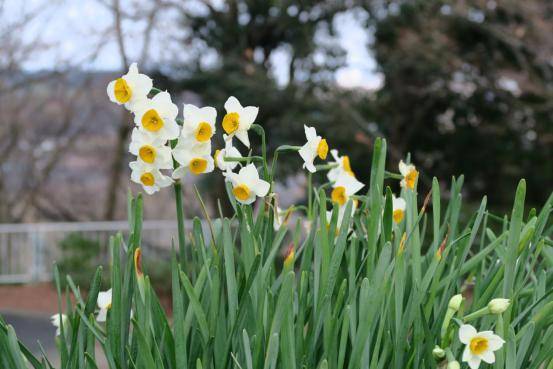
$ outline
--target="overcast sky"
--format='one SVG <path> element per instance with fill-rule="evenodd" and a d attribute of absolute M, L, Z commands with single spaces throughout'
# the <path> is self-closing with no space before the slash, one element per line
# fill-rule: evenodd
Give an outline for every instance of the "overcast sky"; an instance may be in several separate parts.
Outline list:
<path fill-rule="evenodd" d="M 112 17 L 108 10 L 96 0 L 4 0 L 0 0 L 0 30 L 0 35 L 4 32 L 9 32 L 10 23 L 38 9 L 42 9 L 41 16 L 33 21 L 20 36 L 23 43 L 39 38 L 48 45 L 57 45 L 46 52 L 40 52 L 25 64 L 26 68 L 35 70 L 52 68 L 66 60 L 71 60 L 72 64 L 77 63 L 87 69 L 112 70 L 122 68 L 115 40 L 109 37 L 101 41 L 102 46 L 98 55 L 93 58 L 89 57 L 98 43 L 103 30 L 111 24 Z M 352 12 L 339 15 L 336 20 L 340 43 L 347 52 L 347 66 L 337 71 L 336 76 L 337 83 L 344 87 L 360 87 L 368 89 L 376 89 L 382 84 L 382 77 L 377 73 L 374 59 L 366 47 L 369 35 L 361 26 L 359 21 Z M 166 36 L 184 32 L 177 25 L 178 18 L 176 14 L 167 13 L 163 15 L 164 31 L 154 35 L 152 45 L 152 54 L 156 56 L 154 60 L 159 61 L 170 60 L 178 50 L 180 59 L 184 57 L 180 48 Z M 122 25 L 129 40 L 129 58 L 136 61 L 140 49 L 137 39 L 133 39 L 132 35 L 140 32 L 145 26 L 145 22 L 126 22 Z M 287 75 L 287 54 L 284 49 L 274 55 L 272 61 L 275 68 L 275 75 L 279 81 L 285 82 Z M 136 0 L 122 0 L 123 4 L 138 6 L 149 3 Z"/>

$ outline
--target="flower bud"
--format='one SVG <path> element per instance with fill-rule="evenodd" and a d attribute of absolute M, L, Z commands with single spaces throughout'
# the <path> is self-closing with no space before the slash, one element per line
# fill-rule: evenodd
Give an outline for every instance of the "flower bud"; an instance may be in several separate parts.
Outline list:
<path fill-rule="evenodd" d="M 445 357 L 445 352 L 440 346 L 436 345 L 433 350 L 432 353 L 433 356 L 436 360 L 441 359 Z"/>
<path fill-rule="evenodd" d="M 458 361 L 450 361 L 447 366 L 447 369 L 460 369 L 460 365 Z"/>
<path fill-rule="evenodd" d="M 458 311 L 460 307 L 463 300 L 463 296 L 461 294 L 457 294 L 450 299 L 448 307 L 450 309 L 454 311 Z"/>
<path fill-rule="evenodd" d="M 499 298 L 495 298 L 497 299 L 492 299 L 488 304 L 489 311 L 493 314 L 500 314 L 504 312 L 509 306 L 510 305 L 510 301 L 509 299 Z"/>
<path fill-rule="evenodd" d="M 286 270 L 290 270 L 293 268 L 295 256 L 294 245 L 291 243 L 286 252 L 285 258 L 284 261 L 284 267 Z"/>

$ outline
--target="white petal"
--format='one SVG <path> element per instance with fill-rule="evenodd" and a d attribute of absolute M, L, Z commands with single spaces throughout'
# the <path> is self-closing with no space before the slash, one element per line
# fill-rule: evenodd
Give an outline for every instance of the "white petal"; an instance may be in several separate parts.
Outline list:
<path fill-rule="evenodd" d="M 143 184 L 143 188 L 145 192 L 149 195 L 151 195 L 159 191 L 159 187 L 155 185 L 153 186 L 144 186 Z"/>
<path fill-rule="evenodd" d="M 240 115 L 240 129 L 245 129 L 245 130 L 249 129 L 254 122 L 258 114 L 259 109 L 260 108 L 251 106 L 246 106 L 242 111 L 242 115 Z"/>
<path fill-rule="evenodd" d="M 137 63 L 135 62 L 134 62 L 130 64 L 128 73 L 126 74 L 129 75 L 135 75 L 139 74 L 138 69 Z"/>
<path fill-rule="evenodd" d="M 233 186 L 235 186 L 239 184 L 241 180 L 239 174 L 232 172 L 225 172 L 223 174 L 228 181 L 230 181 Z"/>
<path fill-rule="evenodd" d="M 462 360 L 463 362 L 467 362 L 471 359 L 472 355 L 469 345 L 466 345 L 464 351 L 463 350 Z"/>
<path fill-rule="evenodd" d="M 172 169 L 173 167 L 172 159 L 171 148 L 167 146 L 157 147 L 157 155 L 155 163 L 158 169 Z"/>
<path fill-rule="evenodd" d="M 407 165 L 402 161 L 404 160 L 400 160 L 399 166 L 399 170 L 402 175 L 405 176 L 407 175 L 408 171 Z"/>
<path fill-rule="evenodd" d="M 238 100 L 238 99 L 233 96 L 230 96 L 227 100 L 224 105 L 224 107 L 227 113 L 234 112 L 242 113 L 242 106 Z"/>
<path fill-rule="evenodd" d="M 468 363 L 471 369 L 478 369 L 481 362 L 481 360 L 478 356 L 474 356 L 474 355 L 469 359 Z"/>
<path fill-rule="evenodd" d="M 393 210 L 403 210 L 403 212 L 406 208 L 406 203 L 404 199 L 400 197 L 401 198 L 397 198 L 393 197 L 392 202 L 393 200 Z"/>
<path fill-rule="evenodd" d="M 217 115 L 217 111 L 215 108 L 207 106 L 208 107 L 202 107 L 201 110 L 201 120 L 206 122 L 213 126 L 215 125 Z"/>
<path fill-rule="evenodd" d="M 477 334 L 476 330 L 472 325 L 468 324 L 463 324 L 459 329 L 459 339 L 462 343 L 467 344 L 469 344 L 471 339 Z"/>
<path fill-rule="evenodd" d="M 178 138 L 180 133 L 178 124 L 173 120 L 164 120 L 164 125 L 163 129 L 164 131 L 163 138 L 168 140 L 172 140 Z"/>
<path fill-rule="evenodd" d="M 308 141 L 314 140 L 317 136 L 316 131 L 314 127 L 309 127 L 305 125 L 304 126 L 305 134 Z"/>
<path fill-rule="evenodd" d="M 107 309 L 100 309 L 96 318 L 97 321 L 100 322 L 105 322 L 107 317 Z"/>
<path fill-rule="evenodd" d="M 248 135 L 248 133 L 245 129 L 244 131 L 240 130 L 238 131 L 236 131 L 235 135 L 245 146 L 249 148 L 250 147 L 250 143 Z"/>
<path fill-rule="evenodd" d="M 252 162 L 239 171 L 240 180 L 250 188 L 252 188 L 256 185 L 258 180 L 259 180 L 259 175 L 255 166 Z"/>
<path fill-rule="evenodd" d="M 205 157 L 205 158 L 207 161 L 207 166 L 205 171 L 203 172 L 205 173 L 209 173 L 213 171 L 214 169 L 214 161 L 212 157 L 210 156 Z"/>
<path fill-rule="evenodd" d="M 495 356 L 494 352 L 488 349 L 480 355 L 481 359 L 485 362 L 489 364 L 491 364 L 495 362 Z"/>
<path fill-rule="evenodd" d="M 135 82 L 135 85 L 133 91 L 133 95 L 135 95 L 135 97 L 143 97 L 147 96 L 152 89 L 153 85 L 153 82 L 151 78 L 146 75 L 142 74 L 139 74 L 135 79 L 134 84 Z"/>
<path fill-rule="evenodd" d="M 172 176 L 173 179 L 181 179 L 185 177 L 186 171 L 186 167 L 179 166 L 178 168 L 173 171 Z"/>
<path fill-rule="evenodd" d="M 112 290 L 110 289 L 107 291 L 98 293 L 97 302 L 98 306 L 102 309 L 106 309 L 107 308 L 111 305 L 112 299 Z"/>
<path fill-rule="evenodd" d="M 121 105 L 121 103 L 116 100 L 115 95 L 114 89 L 116 81 L 114 80 L 110 82 L 109 83 L 107 86 L 107 94 L 111 102 Z"/>
<path fill-rule="evenodd" d="M 336 162 L 339 164 L 341 164 L 341 162 L 340 158 L 338 154 L 338 151 L 336 149 L 332 149 L 331 152 L 331 154 L 335 161 Z"/>
<path fill-rule="evenodd" d="M 303 168 L 307 169 L 310 173 L 315 173 L 316 171 L 316 169 L 312 162 L 306 162 L 303 164 Z"/>
<path fill-rule="evenodd" d="M 317 151 L 312 149 L 314 148 L 312 147 L 309 143 L 309 142 L 302 146 L 298 152 L 305 163 L 307 165 L 311 164 L 312 167 L 313 165 L 313 161 L 317 155 Z"/>
<path fill-rule="evenodd" d="M 258 197 L 262 197 L 266 196 L 270 188 L 270 184 L 266 181 L 262 180 L 258 180 L 254 187 L 253 186 L 253 190 Z"/>
<path fill-rule="evenodd" d="M 162 91 L 153 97 L 152 101 L 158 110 L 158 113 L 164 118 L 168 118 L 172 120 L 176 119 L 178 112 L 178 107 L 172 102 L 170 94 L 166 91 Z"/>

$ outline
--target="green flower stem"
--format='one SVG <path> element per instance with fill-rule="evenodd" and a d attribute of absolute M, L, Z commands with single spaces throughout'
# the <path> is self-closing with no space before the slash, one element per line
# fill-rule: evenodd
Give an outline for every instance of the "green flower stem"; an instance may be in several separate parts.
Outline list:
<path fill-rule="evenodd" d="M 455 356 L 452 352 L 450 348 L 449 347 L 445 349 L 446 356 L 447 360 L 447 362 L 455 361 L 456 360 Z"/>
<path fill-rule="evenodd" d="M 463 319 L 464 322 L 469 322 L 469 321 L 477 319 L 486 315 L 490 313 L 489 308 L 487 307 L 485 307 L 465 316 Z"/>
<path fill-rule="evenodd" d="M 505 327 L 504 324 L 503 314 L 498 314 L 497 317 L 497 323 L 496 332 L 497 332 L 505 339 L 507 338 L 508 334 L 508 327 Z M 496 367 L 501 368 L 503 368 L 505 363 L 505 350 L 500 350 L 494 354 L 496 354 Z"/>
<path fill-rule="evenodd" d="M 250 156 L 246 157 L 224 157 L 224 161 L 229 162 L 239 162 L 246 163 L 254 161 L 263 162 L 263 157 L 259 156 Z"/>
<path fill-rule="evenodd" d="M 308 178 L 308 217 L 311 221 L 312 215 L 312 173 L 310 172 L 309 171 Z"/>
<path fill-rule="evenodd" d="M 400 180 L 403 179 L 403 176 L 400 174 L 395 173 L 387 171 L 385 171 L 385 178 L 388 179 L 396 179 Z"/>
<path fill-rule="evenodd" d="M 294 152 L 298 152 L 301 147 L 299 146 L 286 145 L 285 145 L 278 146 L 273 155 L 273 159 L 271 165 L 270 178 L 269 182 L 272 190 L 273 182 L 272 184 L 275 174 L 276 168 L 276 164 L 278 160 L 279 153 L 282 152 L 288 152 L 286 151 Z"/>
<path fill-rule="evenodd" d="M 448 331 L 451 320 L 456 313 L 457 311 L 453 309 L 449 308 L 448 308 L 445 315 L 441 329 L 441 347 L 448 347 L 449 345 L 449 338 Z"/>
<path fill-rule="evenodd" d="M 316 165 L 315 167 L 317 171 L 322 170 L 328 170 L 333 169 L 338 167 L 338 164 L 333 163 L 331 164 L 326 164 Z"/>
<path fill-rule="evenodd" d="M 184 212 L 183 207 L 182 185 L 180 180 L 174 183 L 175 197 L 178 231 L 179 253 L 181 267 L 183 271 L 186 270 L 185 241 Z"/>
<path fill-rule="evenodd" d="M 269 174 L 267 160 L 266 138 L 265 132 L 262 126 L 261 126 L 257 124 L 253 124 L 251 127 L 261 138 L 262 142 L 262 146 L 263 168 L 263 172 L 264 178 L 265 180 L 269 180 Z"/>

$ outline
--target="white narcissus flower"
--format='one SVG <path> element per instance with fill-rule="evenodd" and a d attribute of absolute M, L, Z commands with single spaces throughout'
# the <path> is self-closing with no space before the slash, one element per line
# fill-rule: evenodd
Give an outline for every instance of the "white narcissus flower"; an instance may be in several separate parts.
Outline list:
<path fill-rule="evenodd" d="M 242 157 L 241 153 L 232 144 L 232 138 L 228 137 L 227 135 L 223 135 L 225 143 L 225 148 L 220 150 L 216 150 L 214 156 L 215 165 L 222 171 L 232 171 L 239 163 L 235 161 L 225 161 L 225 157 L 238 158 Z"/>
<path fill-rule="evenodd" d="M 128 73 L 115 80 L 110 82 L 107 87 L 107 94 L 111 101 L 120 105 L 124 104 L 126 108 L 132 111 L 136 108 L 137 104 L 147 99 L 147 96 L 153 86 L 152 79 L 146 75 L 140 74 L 136 63 L 131 63 Z"/>
<path fill-rule="evenodd" d="M 393 217 L 394 222 L 398 224 L 403 220 L 405 214 L 406 204 L 405 200 L 401 197 L 397 198 L 393 195 L 392 195 Z"/>
<path fill-rule="evenodd" d="M 61 325 L 63 321 L 63 326 L 67 328 L 67 324 L 68 318 L 65 314 L 58 314 L 60 313 L 51 316 L 51 322 L 53 326 L 57 328 L 56 332 L 56 336 L 59 336 L 61 333 Z"/>
<path fill-rule="evenodd" d="M 464 324 L 459 328 L 459 340 L 466 345 L 462 358 L 462 362 L 467 362 L 471 369 L 477 369 L 482 360 L 489 364 L 495 363 L 495 356 L 494 351 L 499 350 L 505 342 L 500 336 L 494 334 L 493 331 L 486 331 L 478 332 L 472 325 Z"/>
<path fill-rule="evenodd" d="M 263 197 L 267 195 L 270 187 L 269 183 L 259 178 L 259 175 L 255 166 L 253 163 L 252 163 L 240 169 L 238 173 L 231 172 L 223 173 L 229 182 L 230 181 L 233 187 L 232 191 L 236 199 L 243 204 L 250 204 L 254 202 L 256 197 Z"/>
<path fill-rule="evenodd" d="M 98 293 L 97 302 L 97 304 L 100 310 L 99 311 L 97 315 L 96 320 L 99 322 L 105 322 L 107 317 L 107 313 L 110 308 L 111 308 L 112 298 L 112 289 L 106 290 L 108 291 Z"/>
<path fill-rule="evenodd" d="M 399 170 L 403 178 L 400 183 L 401 187 L 410 189 L 414 189 L 416 181 L 418 177 L 418 172 L 413 164 L 406 164 L 401 160 L 399 164 Z"/>
<path fill-rule="evenodd" d="M 497 299 L 492 299 L 488 304 L 488 308 L 492 314 L 502 314 L 508 308 L 510 304 L 510 300 L 509 299 L 501 298 L 495 298 Z"/>
<path fill-rule="evenodd" d="M 177 144 L 173 150 L 173 156 L 180 165 L 173 173 L 173 179 L 184 178 L 187 168 L 192 174 L 197 175 L 212 172 L 214 168 L 214 161 L 211 155 L 211 141 L 199 143 L 192 137 L 185 137 L 181 136 Z"/>
<path fill-rule="evenodd" d="M 313 163 L 317 155 L 320 159 L 325 160 L 327 156 L 328 152 L 328 146 L 327 141 L 320 136 L 318 136 L 314 127 L 309 127 L 304 124 L 304 128 L 307 141 L 299 150 L 299 154 L 304 161 L 303 168 L 305 168 L 312 173 L 316 172 L 316 169 Z"/>
<path fill-rule="evenodd" d="M 170 178 L 160 172 L 160 170 L 147 164 L 138 161 L 134 161 L 128 164 L 132 171 L 131 174 L 131 180 L 136 183 L 141 184 L 145 192 L 150 195 L 158 191 L 162 188 L 170 186 L 173 182 Z"/>
<path fill-rule="evenodd" d="M 198 142 L 204 143 L 210 140 L 216 129 L 215 124 L 217 113 L 216 109 L 212 107 L 204 107 L 200 108 L 190 104 L 185 104 L 183 108 L 183 122 L 181 136 L 194 138 Z"/>
<path fill-rule="evenodd" d="M 330 151 L 335 161 L 330 164 L 337 164 L 337 167 L 330 169 L 327 174 L 327 177 L 330 182 L 336 181 L 339 176 L 344 173 L 348 174 L 355 177 L 355 175 L 351 168 L 349 156 L 345 155 L 340 157 L 337 150 L 334 149 Z"/>
<path fill-rule="evenodd" d="M 157 93 L 152 99 L 147 99 L 138 103 L 135 110 L 135 123 L 142 130 L 160 139 L 167 140 L 176 139 L 179 135 L 179 127 L 176 122 L 178 111 L 178 107 L 172 102 L 170 94 L 165 91 Z"/>
<path fill-rule="evenodd" d="M 140 162 L 151 165 L 156 168 L 161 169 L 171 169 L 173 166 L 170 146 L 166 146 L 166 140 L 151 135 L 134 127 L 131 137 L 131 142 L 129 148 L 129 152 L 137 157 Z"/>
<path fill-rule="evenodd" d="M 236 97 L 232 96 L 227 99 L 224 105 L 226 112 L 226 114 L 223 119 L 222 124 L 224 131 L 231 137 L 236 136 L 245 146 L 249 148 L 250 144 L 248 135 L 248 131 L 257 117 L 259 109 L 258 107 L 250 106 L 243 107 Z"/>
<path fill-rule="evenodd" d="M 341 207 L 345 205 L 350 197 L 355 194 L 364 187 L 364 184 L 359 181 L 354 177 L 347 174 L 343 174 L 337 178 L 332 191 L 331 196 L 332 201 L 336 203 Z"/>

